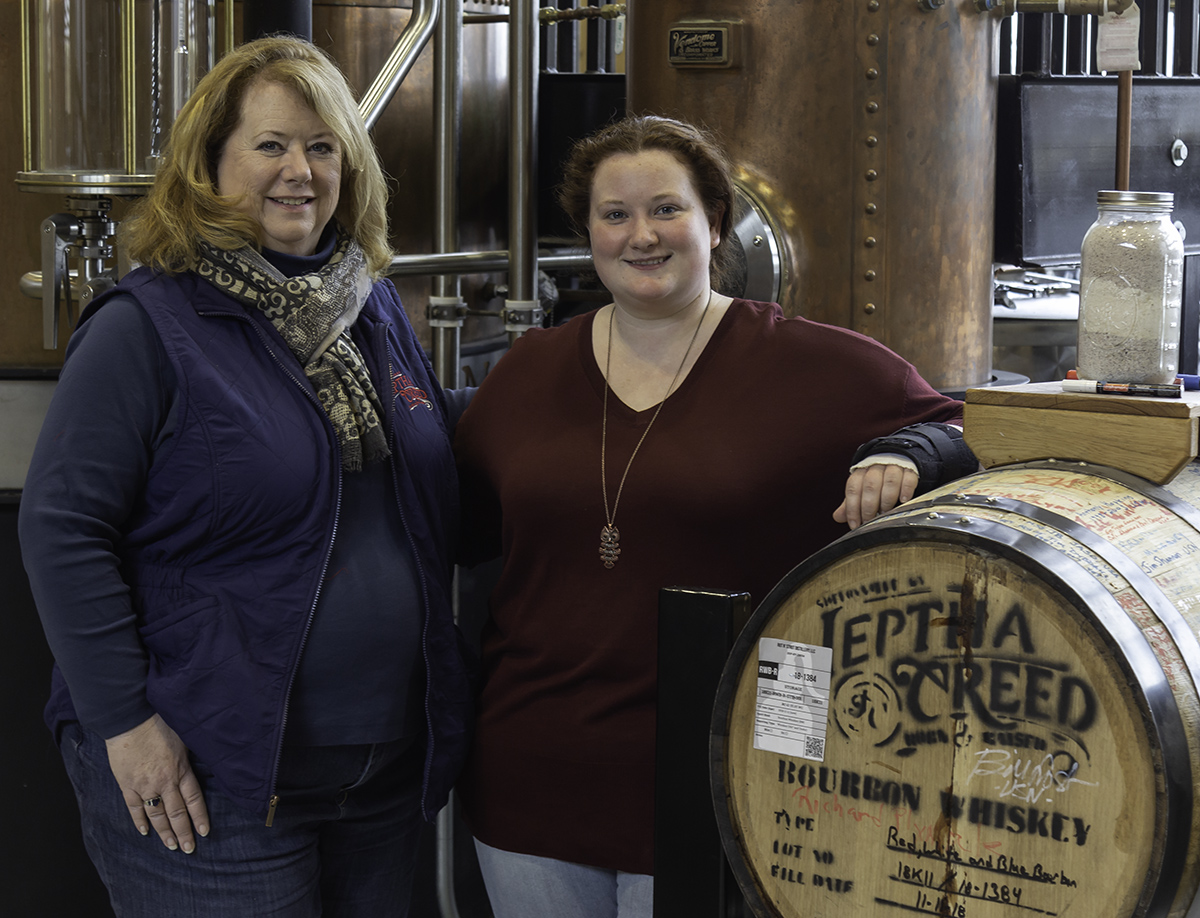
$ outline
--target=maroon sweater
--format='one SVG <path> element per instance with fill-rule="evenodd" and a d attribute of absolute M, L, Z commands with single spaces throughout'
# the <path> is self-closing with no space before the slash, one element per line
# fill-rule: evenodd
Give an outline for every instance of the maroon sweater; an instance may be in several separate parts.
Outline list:
<path fill-rule="evenodd" d="M 456 448 L 476 557 L 502 548 L 504 563 L 483 636 L 484 683 L 473 751 L 458 791 L 476 837 L 494 847 L 630 872 L 652 873 L 657 601 L 662 586 L 749 591 L 755 604 L 796 564 L 846 531 L 830 517 L 842 498 L 852 454 L 862 442 L 914 423 L 960 418 L 962 404 L 937 393 L 900 357 L 863 335 L 801 319 L 784 319 L 779 306 L 734 301 L 688 376 L 669 398 L 630 468 L 616 517 L 622 555 L 610 570 L 599 559 L 600 530 L 606 522 L 599 476 L 604 379 L 591 350 L 593 312 L 555 329 L 530 331 L 491 371 L 457 427 Z M 611 505 L 622 471 L 655 408 L 636 413 L 610 394 L 608 409 L 608 490 Z"/>

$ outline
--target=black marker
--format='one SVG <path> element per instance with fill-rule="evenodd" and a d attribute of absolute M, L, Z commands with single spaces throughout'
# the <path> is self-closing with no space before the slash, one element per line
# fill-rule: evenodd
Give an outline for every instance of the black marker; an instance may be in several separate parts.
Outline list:
<path fill-rule="evenodd" d="M 1074 392 L 1110 394 L 1167 398 L 1180 398 L 1183 388 L 1182 384 L 1142 384 L 1101 381 L 1068 378 L 1063 380 L 1063 392 Z"/>

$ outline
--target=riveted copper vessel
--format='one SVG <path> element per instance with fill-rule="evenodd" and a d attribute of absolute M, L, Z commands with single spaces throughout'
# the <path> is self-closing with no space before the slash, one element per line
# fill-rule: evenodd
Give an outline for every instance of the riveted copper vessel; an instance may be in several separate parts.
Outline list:
<path fill-rule="evenodd" d="M 991 378 L 991 324 L 995 123 L 994 20 L 977 12 L 971 0 L 850 0 L 844 3 L 786 0 L 745 0 L 735 5 L 713 0 L 634 0 L 630 3 L 627 56 L 630 111 L 677 115 L 719 130 L 739 168 L 739 179 L 765 205 L 781 235 L 783 277 L 779 299 L 787 312 L 867 333 L 906 357 L 938 388 L 953 389 L 984 383 Z M 727 60 L 672 60 L 672 42 L 708 29 L 721 30 Z"/>

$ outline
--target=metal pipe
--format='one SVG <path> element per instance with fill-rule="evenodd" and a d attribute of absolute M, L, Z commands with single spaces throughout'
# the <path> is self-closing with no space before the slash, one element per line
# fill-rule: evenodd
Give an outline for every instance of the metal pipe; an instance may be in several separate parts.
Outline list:
<path fill-rule="evenodd" d="M 429 276 L 443 274 L 485 274 L 509 270 L 512 255 L 506 250 L 424 254 L 394 256 L 386 273 L 391 276 Z M 585 249 L 573 249 L 565 252 L 538 255 L 536 259 L 538 265 L 544 270 L 586 270 L 592 266 L 591 253 Z"/>
<path fill-rule="evenodd" d="M 538 62 L 539 29 L 533 0 L 519 0 L 510 8 L 511 22 L 509 32 L 510 148 L 509 179 L 509 296 L 505 307 L 510 317 L 505 329 L 514 336 L 541 323 L 541 310 L 537 299 L 536 156 Z"/>
<path fill-rule="evenodd" d="M 462 102 L 462 78 L 461 63 L 463 0 L 445 0 L 441 8 L 435 37 L 434 108 L 435 180 L 435 250 L 440 253 L 453 252 L 458 246 L 458 208 L 457 185 L 459 172 Z M 461 342 L 463 319 L 466 309 L 457 275 L 434 275 L 429 308 L 433 369 L 444 387 L 460 387 Z M 459 918 L 455 881 L 455 800 L 453 795 L 438 816 L 436 824 L 436 884 L 438 904 L 441 918 Z M 454 619 L 459 620 L 460 591 L 457 568 L 453 584 Z"/>
<path fill-rule="evenodd" d="M 460 918 L 454 885 L 455 833 L 457 802 L 456 793 L 452 790 L 447 803 L 436 816 L 435 852 L 438 903 L 440 918 Z M 452 614 L 454 622 L 458 624 L 461 618 L 461 593 L 459 569 L 455 566 L 451 587 Z"/>
<path fill-rule="evenodd" d="M 578 73 L 580 68 L 578 48 L 581 26 L 580 22 L 565 22 L 558 28 L 546 28 L 540 32 L 540 39 L 549 43 L 553 41 L 555 45 L 555 53 L 543 55 L 554 62 L 553 68 L 562 73 Z M 566 11 L 578 9 L 580 0 L 558 0 L 559 8 Z"/>
<path fill-rule="evenodd" d="M 555 72 L 560 70 L 558 62 L 558 29 L 547 29 L 540 34 L 539 65 L 541 72 Z"/>
<path fill-rule="evenodd" d="M 28 174 L 33 168 L 33 141 L 31 83 L 32 70 L 30 57 L 32 52 L 31 37 L 32 27 L 31 23 L 32 17 L 28 0 L 21 0 L 20 5 L 22 103 L 23 139 L 23 171 Z"/>
<path fill-rule="evenodd" d="M 435 182 L 435 250 L 441 254 L 458 249 L 458 208 L 457 185 L 459 175 L 462 102 L 462 77 L 461 64 L 463 0 L 444 0 L 438 17 L 435 41 L 434 106 Z M 435 275 L 433 279 L 429 308 L 433 368 L 443 387 L 456 388 L 460 387 L 461 343 L 463 320 L 466 309 L 457 275 Z M 456 800 L 453 793 L 436 820 L 436 892 L 441 918 L 459 918 L 455 881 Z M 456 567 L 452 587 L 455 623 L 460 620 L 460 584 Z"/>
<path fill-rule="evenodd" d="M 538 12 L 539 21 L 545 25 L 553 24 L 566 21 L 591 20 L 601 19 L 614 20 L 626 14 L 626 4 L 622 3 L 613 3 L 595 7 L 585 7 L 565 10 L 548 7 L 541 8 Z"/>
<path fill-rule="evenodd" d="M 1119 71 L 1118 78 L 1117 131 L 1116 136 L 1115 190 L 1129 190 L 1130 176 L 1131 146 L 1132 75 L 1132 71 Z"/>
<path fill-rule="evenodd" d="M 359 111 L 368 130 L 373 127 L 430 38 L 441 6 L 440 0 L 413 0 L 412 15 L 379 74 L 360 100 Z"/>
<path fill-rule="evenodd" d="M 1101 16 L 1111 13 L 1121 14 L 1132 5 L 1133 0 L 975 0 L 976 8 L 982 12 L 1001 10 L 1005 16 L 1015 12 L 1026 13 L 1058 13 L 1070 15 L 1092 15 Z"/>
<path fill-rule="evenodd" d="M 436 834 L 435 857 L 436 863 L 438 904 L 441 918 L 460 918 L 454 887 L 454 879 L 455 799 L 452 791 L 450 800 L 436 816 Z M 455 581 L 455 593 L 457 597 L 457 575 Z"/>
<path fill-rule="evenodd" d="M 434 89 L 435 229 L 434 248 L 438 253 L 453 252 L 458 248 L 458 184 L 462 102 L 461 53 L 463 0 L 444 0 L 437 22 L 435 41 Z M 462 298 L 458 275 L 434 275 L 428 315 L 431 331 L 432 361 L 435 372 L 444 387 L 458 388 L 462 329 L 466 305 Z M 450 918 L 457 918 L 452 875 L 444 885 L 439 869 L 439 893 L 443 914 Z"/>
<path fill-rule="evenodd" d="M 438 22 L 435 43 L 434 101 L 435 207 L 436 215 L 434 249 L 441 254 L 458 250 L 458 202 L 457 187 L 459 175 L 462 104 L 462 73 L 461 69 L 463 0 L 444 0 Z M 433 293 L 442 297 L 458 296 L 460 292 L 457 276 L 444 275 L 433 278 Z"/>
<path fill-rule="evenodd" d="M 137 35 L 135 19 L 135 5 L 133 0 L 122 0 L 120 9 L 123 47 L 122 58 L 122 98 L 124 113 L 124 172 L 129 175 L 138 174 L 143 171 L 136 166 L 137 117 L 137 102 L 138 94 L 136 86 Z M 153 41 L 159 41 L 159 36 L 153 36 Z"/>

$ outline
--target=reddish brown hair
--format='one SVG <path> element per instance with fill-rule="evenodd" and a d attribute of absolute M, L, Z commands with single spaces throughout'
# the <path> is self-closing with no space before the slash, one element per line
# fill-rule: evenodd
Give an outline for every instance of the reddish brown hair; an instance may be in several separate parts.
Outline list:
<path fill-rule="evenodd" d="M 636 154 L 645 150 L 662 150 L 675 156 L 687 169 L 710 222 L 718 228 L 721 243 L 711 253 L 710 272 L 714 286 L 728 278 L 734 257 L 729 239 L 732 230 L 734 197 L 730 163 L 723 149 L 712 135 L 688 123 L 655 115 L 628 116 L 574 144 L 564 167 L 564 176 L 557 192 L 559 202 L 575 229 L 583 238 L 587 239 L 593 181 L 598 167 L 609 157 L 620 154 Z"/>

